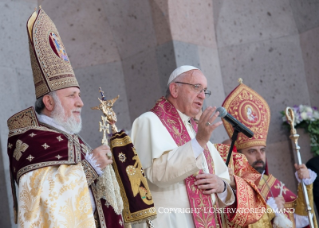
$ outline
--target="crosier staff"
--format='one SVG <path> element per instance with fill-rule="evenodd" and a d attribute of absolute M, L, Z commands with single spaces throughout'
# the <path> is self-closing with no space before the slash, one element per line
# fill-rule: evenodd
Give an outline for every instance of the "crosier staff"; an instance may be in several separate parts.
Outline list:
<path fill-rule="evenodd" d="M 299 136 L 294 126 L 295 117 L 294 114 L 293 109 L 289 107 L 287 107 L 285 111 L 285 114 L 288 122 L 291 128 L 290 134 L 291 132 L 290 139 L 291 139 L 297 154 L 297 161 L 299 165 L 302 165 L 302 162 L 300 152 L 300 147 L 298 144 L 298 140 Z M 307 208 L 309 223 L 310 227 L 313 228 L 314 226 L 313 222 L 312 217 L 311 209 L 307 192 L 306 187 L 303 180 L 301 180 L 302 188 L 303 193 L 305 201 Z"/>

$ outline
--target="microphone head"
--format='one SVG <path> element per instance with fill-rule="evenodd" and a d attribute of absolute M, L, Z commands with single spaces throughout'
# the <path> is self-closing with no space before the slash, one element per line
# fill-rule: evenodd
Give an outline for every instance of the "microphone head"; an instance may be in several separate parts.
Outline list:
<path fill-rule="evenodd" d="M 217 116 L 222 118 L 226 116 L 227 114 L 227 112 L 225 108 L 223 107 L 219 107 L 216 109 L 216 113 L 218 110 L 219 114 L 219 115 Z"/>

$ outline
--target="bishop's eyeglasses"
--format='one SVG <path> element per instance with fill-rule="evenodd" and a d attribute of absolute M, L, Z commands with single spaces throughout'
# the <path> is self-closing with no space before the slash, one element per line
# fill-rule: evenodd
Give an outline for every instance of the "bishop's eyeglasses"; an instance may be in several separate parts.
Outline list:
<path fill-rule="evenodd" d="M 194 84 L 183 82 L 174 82 L 176 83 L 188 85 L 192 86 L 195 91 L 199 93 L 198 94 L 202 93 L 203 91 L 205 95 L 205 97 L 209 97 L 211 95 L 211 91 L 204 88 L 203 87 L 202 85 L 198 84 Z"/>

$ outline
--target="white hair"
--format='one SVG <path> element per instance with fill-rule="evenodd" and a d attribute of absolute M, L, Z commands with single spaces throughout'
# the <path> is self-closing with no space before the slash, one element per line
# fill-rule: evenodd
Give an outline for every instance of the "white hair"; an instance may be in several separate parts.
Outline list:
<path fill-rule="evenodd" d="M 51 114 L 51 118 L 53 118 L 55 122 L 63 127 L 67 132 L 76 134 L 80 132 L 82 127 L 82 121 L 80 116 L 79 115 L 80 121 L 78 122 L 72 114 L 70 117 L 66 118 L 65 111 L 63 107 L 59 98 L 55 92 L 49 95 L 53 96 L 52 97 L 55 103 L 55 106 Z M 81 111 L 81 108 L 76 108 L 77 111 Z"/>

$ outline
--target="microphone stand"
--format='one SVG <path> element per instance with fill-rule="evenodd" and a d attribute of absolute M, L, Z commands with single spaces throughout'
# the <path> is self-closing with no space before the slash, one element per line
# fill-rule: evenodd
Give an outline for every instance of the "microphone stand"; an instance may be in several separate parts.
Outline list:
<path fill-rule="evenodd" d="M 237 130 L 237 128 L 234 128 L 234 132 L 231 139 L 232 140 L 231 145 L 229 149 L 228 155 L 226 161 L 226 166 L 228 166 L 232 152 L 234 145 L 235 141 L 237 140 L 238 134 L 238 133 L 241 131 Z"/>

